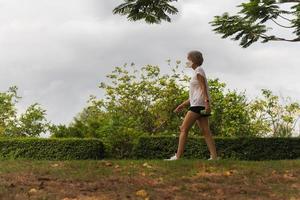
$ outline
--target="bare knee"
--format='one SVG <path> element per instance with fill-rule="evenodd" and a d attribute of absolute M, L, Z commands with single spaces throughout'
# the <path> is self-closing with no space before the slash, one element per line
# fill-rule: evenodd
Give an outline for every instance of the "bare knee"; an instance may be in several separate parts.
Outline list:
<path fill-rule="evenodd" d="M 184 126 L 180 126 L 180 132 L 186 134 L 188 132 L 188 128 Z"/>

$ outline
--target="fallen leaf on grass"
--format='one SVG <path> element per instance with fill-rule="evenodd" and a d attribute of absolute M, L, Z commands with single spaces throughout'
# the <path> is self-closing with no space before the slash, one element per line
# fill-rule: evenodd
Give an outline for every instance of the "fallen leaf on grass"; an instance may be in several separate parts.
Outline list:
<path fill-rule="evenodd" d="M 143 166 L 150 169 L 153 167 L 147 163 L 144 163 Z"/>
<path fill-rule="evenodd" d="M 54 164 L 52 164 L 51 167 L 58 167 L 60 165 L 56 163 Z"/>
<path fill-rule="evenodd" d="M 143 172 L 142 171 L 141 176 L 145 176 L 144 177 L 147 175 L 145 174 L 147 173 Z"/>
<path fill-rule="evenodd" d="M 158 177 L 160 178 L 154 178 L 156 179 L 149 180 L 149 185 L 154 186 L 158 185 L 163 183 L 164 181 L 162 177 Z"/>
<path fill-rule="evenodd" d="M 111 162 L 105 161 L 103 164 L 108 167 L 114 166 L 113 165 Z"/>
<path fill-rule="evenodd" d="M 37 189 L 33 188 L 31 189 L 27 192 L 31 195 L 35 194 L 39 191 Z"/>
<path fill-rule="evenodd" d="M 148 193 L 144 190 L 142 190 L 144 189 L 140 190 L 136 192 L 136 196 L 144 198 L 147 198 L 148 197 Z"/>
<path fill-rule="evenodd" d="M 230 176 L 236 173 L 238 171 L 234 170 L 231 170 L 227 171 L 223 174 L 226 176 Z"/>
<path fill-rule="evenodd" d="M 287 173 L 283 175 L 283 178 L 290 180 L 292 180 L 296 179 L 296 176 L 294 174 L 290 173 Z"/>

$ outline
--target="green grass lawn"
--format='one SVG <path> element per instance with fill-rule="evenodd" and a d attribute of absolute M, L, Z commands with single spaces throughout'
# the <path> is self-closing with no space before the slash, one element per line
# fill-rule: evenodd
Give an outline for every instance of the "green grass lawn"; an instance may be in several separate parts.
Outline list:
<path fill-rule="evenodd" d="M 110 160 L 60 161 L 13 160 L 0 160 L 0 199 L 6 200 L 13 199 L 58 199 L 71 200 L 80 199 L 87 200 L 98 199 L 102 200 L 117 199 L 151 199 L 155 200 L 166 199 L 186 200 L 191 199 L 214 199 L 218 200 L 223 199 L 238 200 L 251 199 L 293 200 L 300 199 L 300 160 L 260 161 L 247 161 L 225 160 L 214 161 L 200 160 L 189 160 L 184 159 L 176 161 L 168 162 L 160 160 Z"/>

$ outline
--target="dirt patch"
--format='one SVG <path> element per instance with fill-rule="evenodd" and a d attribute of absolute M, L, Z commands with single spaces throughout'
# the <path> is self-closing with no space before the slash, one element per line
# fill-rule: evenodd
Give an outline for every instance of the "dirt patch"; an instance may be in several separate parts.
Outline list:
<path fill-rule="evenodd" d="M 244 177 L 236 175 L 228 175 L 220 173 L 208 173 L 202 172 L 193 177 L 178 178 L 176 182 L 165 182 L 160 178 L 151 178 L 146 176 L 126 177 L 105 178 L 95 181 L 61 180 L 47 176 L 36 176 L 33 174 L 4 175 L 0 176 L 2 190 L 1 199 L 9 200 L 10 199 L 22 200 L 29 199 L 48 199 L 71 200 L 87 200 L 138 199 L 173 200 L 204 199 L 208 200 L 213 199 L 229 199 L 233 200 L 238 199 L 263 199 L 282 200 L 281 196 L 276 195 L 268 185 L 268 182 L 278 178 L 282 181 L 288 178 L 283 175 L 277 175 L 268 179 L 257 179 L 254 188 L 250 180 Z M 146 198 L 142 198 L 136 195 L 136 191 L 143 189 L 148 193 Z M 300 183 L 295 179 L 291 180 L 289 175 L 288 180 L 292 182 L 291 186 L 298 190 Z"/>
<path fill-rule="evenodd" d="M 129 199 L 134 200 L 201 200 L 251 200 L 255 199 L 264 200 L 300 200 L 300 173 L 298 169 L 280 170 L 282 171 L 271 170 L 247 169 L 236 166 L 233 168 L 224 168 L 208 167 L 204 165 L 191 165 L 189 169 L 194 171 L 190 173 L 186 170 L 182 172 L 182 169 L 175 165 L 166 166 L 166 165 L 161 166 L 151 163 L 146 166 L 142 162 L 135 165 L 120 163 L 100 162 L 102 163 L 90 163 L 80 169 L 83 163 L 73 164 L 63 164 L 65 163 L 52 164 L 52 169 L 48 169 L 49 163 L 38 167 L 23 169 L 20 171 L 11 171 L 0 174 L 0 199 L 7 200 L 46 200 L 125 200 Z M 82 172 L 81 169 L 86 169 L 86 172 Z M 81 176 L 76 176 L 81 172 Z"/>

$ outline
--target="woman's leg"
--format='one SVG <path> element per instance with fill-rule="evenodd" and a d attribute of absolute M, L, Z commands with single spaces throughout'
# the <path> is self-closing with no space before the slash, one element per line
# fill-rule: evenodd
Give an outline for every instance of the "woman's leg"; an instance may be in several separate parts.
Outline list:
<path fill-rule="evenodd" d="M 212 159 L 216 159 L 217 157 L 217 153 L 214 138 L 213 140 L 212 134 L 209 127 L 209 121 L 208 117 L 202 117 L 198 119 L 197 120 L 198 127 L 202 129 L 204 137 L 210 152 Z"/>
<path fill-rule="evenodd" d="M 188 132 L 191 127 L 195 122 L 198 118 L 199 120 L 200 115 L 191 111 L 188 111 L 187 114 L 186 114 L 182 124 L 180 127 L 180 131 L 179 142 L 178 149 L 176 154 L 177 158 L 180 158 L 180 155 L 181 157 L 184 151 L 184 147 L 185 145 Z"/>

